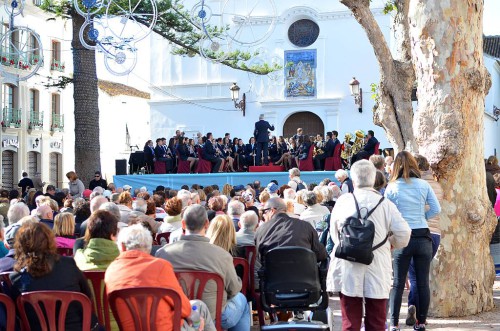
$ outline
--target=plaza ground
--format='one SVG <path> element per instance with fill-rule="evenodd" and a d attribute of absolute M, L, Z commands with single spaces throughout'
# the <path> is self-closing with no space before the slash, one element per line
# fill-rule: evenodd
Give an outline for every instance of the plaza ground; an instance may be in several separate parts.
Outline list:
<path fill-rule="evenodd" d="M 497 277 L 494 285 L 493 292 L 495 307 L 492 311 L 483 313 L 476 315 L 464 317 L 450 318 L 428 318 L 428 322 L 427 329 L 434 331 L 450 331 L 448 330 L 465 331 L 471 330 L 478 331 L 500 331 L 500 277 Z M 335 323 L 333 331 L 341 331 L 341 323 L 340 304 L 338 296 L 330 299 L 330 306 L 334 311 Z M 406 317 L 407 307 L 406 303 L 408 291 L 405 291 L 403 298 L 404 301 L 401 310 L 400 326 L 402 330 L 413 330 L 412 327 L 404 325 L 404 321 Z M 255 326 L 250 330 L 255 331 L 259 330 L 258 326 Z"/>

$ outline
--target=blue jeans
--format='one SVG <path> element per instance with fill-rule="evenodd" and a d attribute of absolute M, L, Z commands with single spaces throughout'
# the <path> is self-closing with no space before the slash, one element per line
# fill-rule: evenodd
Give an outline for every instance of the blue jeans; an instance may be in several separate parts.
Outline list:
<path fill-rule="evenodd" d="M 416 273 L 416 286 L 419 298 L 419 311 L 417 317 L 418 323 L 425 323 L 428 311 L 430 299 L 429 278 L 430 265 L 432 258 L 432 241 L 426 237 L 412 237 L 407 247 L 394 250 L 393 255 L 393 261 L 394 277 L 393 288 L 390 294 L 391 325 L 399 326 L 399 316 L 405 284 L 411 260 L 413 259 Z"/>
<path fill-rule="evenodd" d="M 417 286 L 416 275 L 413 260 L 410 263 L 409 272 L 408 276 L 410 283 L 410 289 L 408 297 L 408 306 L 413 305 L 415 306 L 418 313 L 419 307 L 419 299 L 418 295 Z M 436 255 L 440 242 L 440 235 L 438 234 L 431 233 L 432 241 L 432 259 Z"/>
<path fill-rule="evenodd" d="M 237 295 L 232 298 L 228 300 L 225 308 L 221 315 L 221 320 L 222 328 L 226 330 L 233 331 L 246 331 L 250 330 L 250 312 L 246 297 L 242 293 L 238 293 Z"/>

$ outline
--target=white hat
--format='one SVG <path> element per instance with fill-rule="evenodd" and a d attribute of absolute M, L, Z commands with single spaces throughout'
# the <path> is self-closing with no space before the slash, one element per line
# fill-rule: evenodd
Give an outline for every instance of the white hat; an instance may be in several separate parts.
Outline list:
<path fill-rule="evenodd" d="M 133 188 L 129 185 L 124 185 L 123 188 L 125 190 L 130 190 Z"/>

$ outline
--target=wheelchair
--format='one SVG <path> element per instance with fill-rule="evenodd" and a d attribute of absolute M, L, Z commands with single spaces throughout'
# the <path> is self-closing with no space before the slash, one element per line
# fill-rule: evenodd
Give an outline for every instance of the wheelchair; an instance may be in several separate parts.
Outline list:
<path fill-rule="evenodd" d="M 288 330 L 333 330 L 333 315 L 328 307 L 328 296 L 326 290 L 326 278 L 328 267 L 328 260 L 318 265 L 315 253 L 309 249 L 301 247 L 277 247 L 265 253 L 263 267 L 258 271 L 260 288 L 261 308 L 272 316 L 276 316 L 276 312 L 303 311 L 310 311 L 309 319 L 305 320 L 282 322 L 273 322 L 269 325 L 262 325 L 260 330 L 277 330 L 281 331 Z"/>

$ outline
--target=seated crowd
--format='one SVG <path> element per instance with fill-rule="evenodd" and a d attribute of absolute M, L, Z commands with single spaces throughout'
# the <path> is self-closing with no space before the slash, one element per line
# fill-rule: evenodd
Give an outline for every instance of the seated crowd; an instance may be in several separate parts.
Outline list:
<path fill-rule="evenodd" d="M 3 198 L 0 202 L 8 205 L 0 226 L 0 272 L 10 272 L 11 285 L 3 284 L 3 291 L 15 299 L 25 292 L 45 290 L 59 290 L 81 292 L 92 300 L 93 296 L 83 272 L 99 270 L 104 272 L 107 296 L 127 288 L 146 287 L 170 288 L 179 295 L 182 307 L 172 307 L 172 302 L 165 298 L 158 306 L 156 325 L 158 330 L 171 330 L 174 310 L 181 309 L 182 330 L 250 330 L 251 315 L 248 301 L 258 299 L 250 292 L 242 293 L 242 275 L 233 266 L 233 257 L 248 258 L 245 247 L 254 246 L 257 257 L 255 263 L 255 282 L 250 288 L 258 288 L 257 271 L 263 264 L 266 253 L 276 247 L 293 246 L 305 247 L 314 253 L 318 262 L 331 258 L 328 280 L 328 290 L 340 294 L 343 330 L 360 330 L 363 318 L 367 330 L 381 330 L 385 328 L 386 307 L 390 290 L 391 331 L 399 330 L 399 314 L 405 281 L 408 273 L 411 285 L 407 323 L 417 330 L 424 330 L 429 306 L 429 266 L 439 244 L 439 226 L 434 218 L 439 212 L 442 192 L 434 180 L 428 162 L 422 157 L 400 152 L 393 161 L 378 155 L 356 162 L 349 173 L 343 170 L 337 171 L 335 182 L 327 178 L 318 184 L 303 182 L 298 168 L 290 168 L 288 183 L 268 182 L 263 188 L 259 181 L 243 185 L 184 186 L 177 190 L 159 185 L 152 193 L 144 187 L 134 189 L 130 186 L 116 187 L 111 183 L 105 188 L 98 186 L 74 199 L 69 191 L 28 192 L 24 198 Z M 371 212 L 370 220 L 375 224 L 375 243 L 381 243 L 381 247 L 374 251 L 374 262 L 367 266 L 334 257 L 334 252 L 339 243 L 339 233 L 349 217 L 356 214 L 356 208 Z M 222 289 L 209 282 L 200 301 L 187 296 L 176 275 L 185 271 L 203 271 L 218 274 L 224 284 Z M 111 325 L 119 321 L 122 330 L 135 330 L 134 319 L 123 303 L 117 301 Z M 83 324 L 80 308 L 70 307 L 66 320 L 66 328 L 72 329 Z M 105 326 L 92 315 L 92 330 L 98 330 Z M 200 325 L 191 319 L 194 305 L 200 313 Z M 394 280 L 391 280 L 391 245 L 393 249 Z M 37 320 L 31 311 L 30 324 L 37 326 Z M 73 248 L 73 254 L 62 254 L 61 249 Z M 217 307 L 217 296 L 222 291 L 222 305 Z M 408 207 L 428 205 L 421 210 Z M 412 194 L 416 186 L 419 194 Z"/>
<path fill-rule="evenodd" d="M 325 137 L 321 134 L 311 136 L 304 134 L 301 127 L 294 136 L 289 138 L 270 136 L 267 151 L 261 152 L 254 136 L 248 139 L 236 138 L 231 139 L 231 133 L 226 133 L 224 137 L 215 138 L 210 131 L 204 136 L 200 133 L 193 139 L 184 136 L 183 132 L 177 130 L 175 136 L 169 139 L 168 145 L 166 138 L 157 138 L 155 147 L 151 139 L 146 142 L 143 150 L 147 171 L 151 173 L 155 172 L 155 166 L 164 163 L 166 173 L 174 172 L 180 161 L 189 162 L 189 172 L 194 173 L 199 172 L 197 165 L 201 157 L 211 163 L 211 172 L 224 172 L 247 171 L 251 165 L 272 164 L 282 166 L 285 172 L 294 167 L 299 167 L 300 161 L 312 158 L 314 170 L 325 170 L 325 162 L 326 158 L 336 157 L 341 165 L 340 152 L 334 156 L 335 147 L 340 144 L 343 148 L 354 143 L 348 141 L 341 143 L 338 139 L 338 131 L 327 132 Z M 360 143 L 360 149 L 352 157 L 353 162 L 359 159 L 366 159 L 373 154 L 378 154 L 376 148 L 378 141 L 374 136 L 373 131 L 369 130 L 366 136 L 359 130 L 364 136 Z"/>

